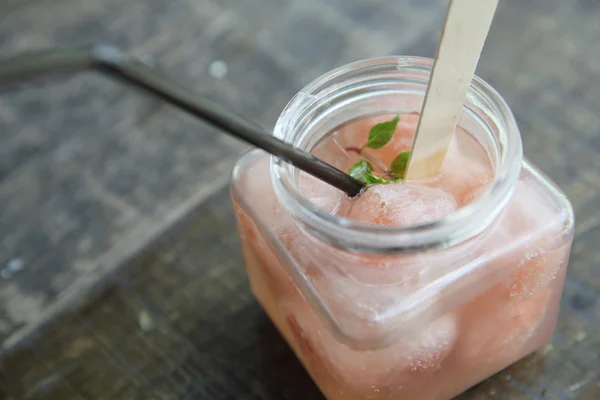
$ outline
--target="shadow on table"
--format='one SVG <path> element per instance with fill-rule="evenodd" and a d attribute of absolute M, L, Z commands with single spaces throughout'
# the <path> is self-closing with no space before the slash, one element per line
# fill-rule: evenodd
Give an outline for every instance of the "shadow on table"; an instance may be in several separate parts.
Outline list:
<path fill-rule="evenodd" d="M 288 344 L 264 312 L 260 312 L 256 319 L 256 325 L 258 338 L 256 351 L 261 353 L 261 361 L 257 377 L 260 381 L 263 388 L 272 399 L 305 400 L 320 400 L 325 398 L 314 383 Z"/>
<path fill-rule="evenodd" d="M 195 389 L 188 388 L 187 393 L 195 393 L 185 399 L 190 400 L 199 398 L 249 400 L 324 400 L 323 396 L 284 339 L 258 304 L 252 303 L 237 312 L 214 323 L 196 324 L 194 329 L 186 334 L 190 341 L 198 344 L 194 352 L 189 354 L 180 365 L 187 365 L 204 372 L 197 374 L 194 383 Z M 200 338 L 210 336 L 209 341 L 204 341 Z M 207 336 L 206 330 L 213 331 Z"/>

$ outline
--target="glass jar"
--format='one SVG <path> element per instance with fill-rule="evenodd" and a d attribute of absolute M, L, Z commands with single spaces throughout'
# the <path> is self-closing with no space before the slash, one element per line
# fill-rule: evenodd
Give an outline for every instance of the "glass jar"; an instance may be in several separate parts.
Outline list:
<path fill-rule="evenodd" d="M 232 173 L 231 192 L 250 282 L 254 294 L 328 399 L 449 399 L 542 346 L 549 340 L 556 322 L 573 233 L 574 215 L 568 199 L 554 184 L 522 156 L 521 138 L 513 115 L 501 96 L 480 79 L 475 77 L 459 120 L 459 127 L 473 137 L 485 151 L 493 169 L 493 180 L 473 199 L 457 211 L 437 221 L 407 228 L 363 224 L 332 214 L 302 189 L 298 170 L 256 149 L 241 156 Z M 321 138 L 347 122 L 362 117 L 392 113 L 411 114 L 420 113 L 433 61 L 415 57 L 390 57 L 357 62 L 335 70 L 317 79 L 298 93 L 285 108 L 275 127 L 276 136 L 310 152 Z"/>

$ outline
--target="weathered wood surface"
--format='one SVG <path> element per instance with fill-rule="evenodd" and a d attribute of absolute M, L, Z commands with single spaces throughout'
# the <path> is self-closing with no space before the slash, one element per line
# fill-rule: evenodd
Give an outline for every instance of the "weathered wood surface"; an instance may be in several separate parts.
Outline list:
<path fill-rule="evenodd" d="M 0 95 L 0 337 L 5 345 L 0 364 L 0 399 L 320 399 L 320 395 L 249 293 L 225 184 L 232 162 L 244 146 L 168 107 L 97 76 L 83 74 Z M 182 81 L 270 128 L 282 107 L 301 86 L 332 67 L 357 59 L 386 54 L 433 55 L 447 2 L 439 0 L 239 0 L 102 0 L 5 0 L 0 3 L 0 56 L 42 46 L 105 40 L 150 57 Z M 566 191 L 576 208 L 577 230 L 559 325 L 551 345 L 469 391 L 460 399 L 600 399 L 600 275 L 597 245 L 600 241 L 600 76 L 600 3 L 594 0 L 502 0 L 477 73 L 501 91 L 513 109 L 521 128 L 526 154 Z"/>

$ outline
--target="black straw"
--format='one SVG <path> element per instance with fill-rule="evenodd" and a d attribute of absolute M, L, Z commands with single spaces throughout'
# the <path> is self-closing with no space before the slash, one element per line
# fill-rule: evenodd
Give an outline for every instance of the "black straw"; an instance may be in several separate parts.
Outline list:
<path fill-rule="evenodd" d="M 275 137 L 233 112 L 218 104 L 200 96 L 160 74 L 154 69 L 136 59 L 127 56 L 117 48 L 106 45 L 98 44 L 92 46 L 27 54 L 0 62 L 0 84 L 12 83 L 16 81 L 35 77 L 42 74 L 87 69 L 93 69 L 142 89 L 187 112 L 208 122 L 218 128 L 287 162 L 321 180 L 343 191 L 352 197 L 360 193 L 364 187 L 363 183 L 308 153 L 297 148 Z"/>

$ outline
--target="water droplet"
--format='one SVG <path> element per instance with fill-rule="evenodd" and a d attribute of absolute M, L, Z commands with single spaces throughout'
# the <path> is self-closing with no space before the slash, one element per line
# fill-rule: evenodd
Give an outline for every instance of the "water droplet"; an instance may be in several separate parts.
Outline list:
<path fill-rule="evenodd" d="M 144 332 L 148 332 L 152 330 L 154 328 L 155 324 L 151 316 L 147 311 L 144 310 L 138 313 L 138 321 L 140 329 Z"/>
<path fill-rule="evenodd" d="M 587 332 L 581 331 L 574 335 L 574 338 L 576 342 L 580 342 L 584 340 L 587 336 Z"/>
<path fill-rule="evenodd" d="M 218 78 L 222 78 L 226 76 L 228 72 L 228 67 L 226 63 L 224 61 L 220 60 L 215 60 L 217 61 L 212 62 L 209 67 L 209 74 L 213 77 Z"/>
<path fill-rule="evenodd" d="M 9 271 L 13 272 L 17 272 L 23 269 L 24 264 L 22 260 L 18 258 L 16 258 L 9 260 L 6 267 Z"/>

